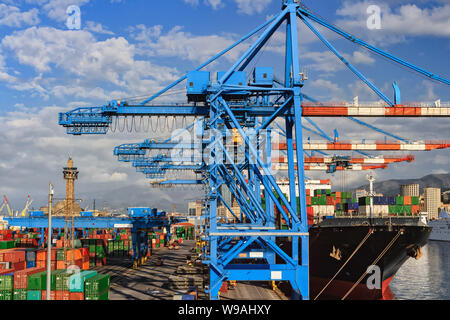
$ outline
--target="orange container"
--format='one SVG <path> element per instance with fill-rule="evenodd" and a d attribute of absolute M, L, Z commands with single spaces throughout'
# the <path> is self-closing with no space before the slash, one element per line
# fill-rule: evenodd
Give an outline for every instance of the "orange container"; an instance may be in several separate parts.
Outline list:
<path fill-rule="evenodd" d="M 42 250 L 37 251 L 36 258 L 37 261 L 46 261 L 47 259 L 47 251 L 46 249 L 42 249 Z M 52 248 L 51 253 L 51 261 L 56 260 L 56 254 L 57 250 L 56 248 Z"/>
<path fill-rule="evenodd" d="M 68 291 L 55 291 L 55 296 L 56 300 L 70 301 L 70 292 Z"/>
<path fill-rule="evenodd" d="M 83 262 L 82 265 L 82 270 L 89 270 L 90 265 L 88 260 L 87 262 Z"/>
<path fill-rule="evenodd" d="M 70 292 L 69 295 L 69 300 L 84 300 L 84 293 L 80 292 L 82 293 L 74 292 Z"/>
<path fill-rule="evenodd" d="M 409 196 L 404 196 L 404 205 L 411 205 L 411 197 Z"/>
<path fill-rule="evenodd" d="M 66 269 L 65 262 L 63 261 L 57 261 L 56 264 L 56 269 L 58 270 L 62 270 Z"/>
<path fill-rule="evenodd" d="M 47 300 L 47 296 L 46 292 L 47 292 L 46 290 L 42 290 L 41 296 L 41 300 Z M 51 291 L 50 294 L 50 300 L 57 300 L 56 297 L 56 291 Z"/>

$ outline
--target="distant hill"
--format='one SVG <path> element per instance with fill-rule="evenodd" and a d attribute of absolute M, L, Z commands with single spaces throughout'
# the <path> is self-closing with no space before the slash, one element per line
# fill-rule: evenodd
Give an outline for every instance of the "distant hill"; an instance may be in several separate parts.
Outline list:
<path fill-rule="evenodd" d="M 375 182 L 374 184 L 374 188 L 377 193 L 381 193 L 386 196 L 394 196 L 400 193 L 400 185 L 407 184 L 418 183 L 420 187 L 420 193 L 423 193 L 423 189 L 429 187 L 441 188 L 442 192 L 450 190 L 450 174 L 431 174 L 421 178 L 411 179 L 395 179 L 383 181 Z M 369 189 L 369 184 L 358 187 L 358 189 Z"/>

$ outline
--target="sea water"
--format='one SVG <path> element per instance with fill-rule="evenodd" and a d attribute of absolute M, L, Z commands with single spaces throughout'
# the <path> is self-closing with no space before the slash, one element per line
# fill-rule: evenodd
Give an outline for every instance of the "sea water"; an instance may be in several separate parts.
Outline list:
<path fill-rule="evenodd" d="M 397 300 L 450 300 L 450 242 L 438 241 L 429 241 L 427 245 L 422 248 L 423 256 L 418 260 L 409 258 L 399 270 L 389 286 L 391 290 Z"/>

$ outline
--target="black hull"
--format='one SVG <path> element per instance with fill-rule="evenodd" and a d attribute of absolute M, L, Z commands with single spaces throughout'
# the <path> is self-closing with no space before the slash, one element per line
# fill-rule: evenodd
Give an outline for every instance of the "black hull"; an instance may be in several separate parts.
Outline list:
<path fill-rule="evenodd" d="M 345 299 L 361 299 L 368 300 L 390 298 L 388 286 L 393 277 L 407 259 L 416 255 L 419 248 L 425 245 L 431 232 L 431 228 L 422 224 L 416 219 L 392 219 L 392 225 L 388 225 L 389 219 L 378 218 L 371 221 L 365 218 L 355 219 L 338 218 L 322 221 L 324 222 L 310 228 L 309 258 L 310 274 L 310 299 L 342 299 L 353 286 L 362 278 L 358 284 Z M 382 286 L 378 289 L 368 289 L 367 282 L 369 275 L 365 274 L 368 267 L 374 264 L 378 260 L 375 265 L 379 267 Z M 355 254 L 354 251 L 367 235 L 369 231 L 373 231 Z M 381 253 L 399 233 L 398 237 L 384 254 Z M 341 272 L 337 273 L 347 260 L 349 260 Z M 322 290 L 333 277 L 335 277 L 323 292 Z M 284 243 L 283 247 L 287 249 L 288 243 Z M 354 252 L 353 258 L 348 259 Z"/>

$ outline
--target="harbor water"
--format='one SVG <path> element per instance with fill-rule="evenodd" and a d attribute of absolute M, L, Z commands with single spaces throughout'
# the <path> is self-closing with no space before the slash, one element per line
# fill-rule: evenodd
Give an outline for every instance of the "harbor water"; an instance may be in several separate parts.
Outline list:
<path fill-rule="evenodd" d="M 390 288 L 396 300 L 450 300 L 450 242 L 438 241 L 429 241 L 427 245 L 422 250 L 423 256 L 418 260 L 410 258 L 405 263 L 399 270 L 393 280 L 391 281 Z"/>

